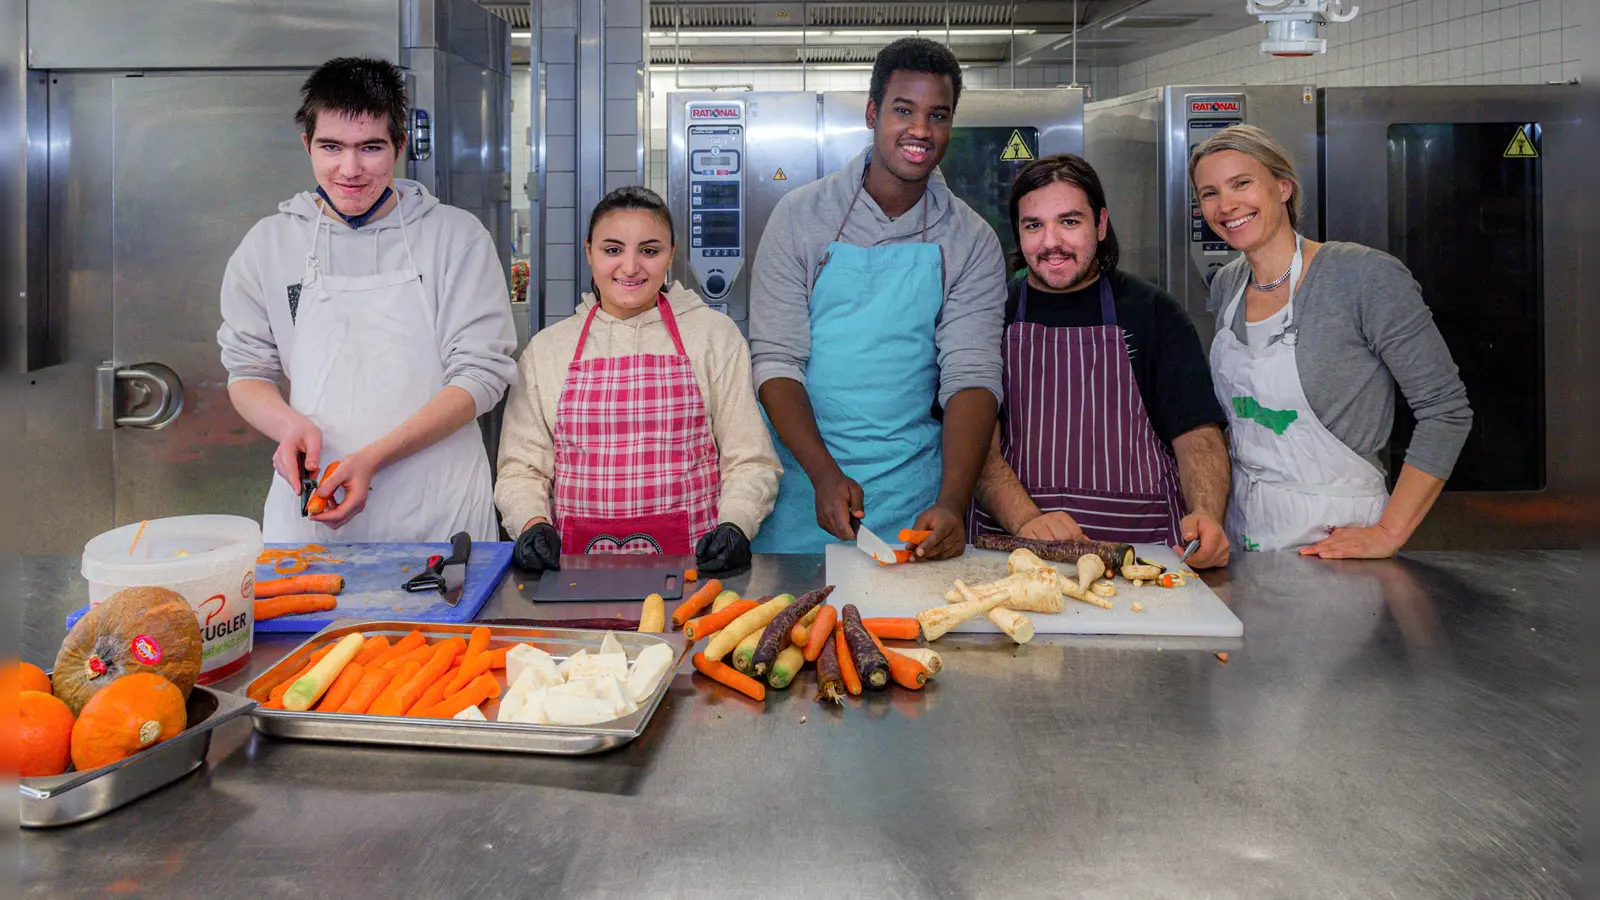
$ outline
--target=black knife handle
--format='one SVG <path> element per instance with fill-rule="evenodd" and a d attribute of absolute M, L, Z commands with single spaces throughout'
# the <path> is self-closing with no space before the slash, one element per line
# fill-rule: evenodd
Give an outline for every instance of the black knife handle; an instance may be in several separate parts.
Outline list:
<path fill-rule="evenodd" d="M 468 562 L 472 546 L 472 540 L 469 533 L 464 531 L 458 533 L 451 538 L 452 550 L 451 556 L 444 561 L 444 565 L 457 564 L 464 564 Z"/>

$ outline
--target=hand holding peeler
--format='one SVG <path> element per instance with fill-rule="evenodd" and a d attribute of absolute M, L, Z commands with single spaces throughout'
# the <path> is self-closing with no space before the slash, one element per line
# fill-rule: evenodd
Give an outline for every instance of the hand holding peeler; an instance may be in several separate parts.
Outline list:
<path fill-rule="evenodd" d="M 299 500 L 301 518 L 309 517 L 308 506 L 309 500 L 318 487 L 318 480 L 315 472 L 309 471 L 305 464 L 305 454 L 302 452 L 297 455 L 297 464 L 300 486 Z"/>
<path fill-rule="evenodd" d="M 435 590 L 441 591 L 448 606 L 455 606 L 459 603 L 464 585 L 467 563 L 470 555 L 472 542 L 469 534 L 463 531 L 451 537 L 452 551 L 448 558 L 435 554 L 429 557 L 424 571 L 406 581 L 402 586 L 405 591 L 414 593 Z"/>

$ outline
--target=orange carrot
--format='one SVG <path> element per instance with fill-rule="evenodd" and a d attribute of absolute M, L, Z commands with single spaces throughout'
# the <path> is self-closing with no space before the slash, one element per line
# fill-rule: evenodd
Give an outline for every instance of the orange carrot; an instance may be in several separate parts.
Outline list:
<path fill-rule="evenodd" d="M 407 661 L 416 661 L 420 663 L 426 663 L 432 656 L 435 649 L 442 645 L 449 645 L 453 656 L 458 657 L 464 653 L 466 645 L 465 641 L 458 636 L 432 645 L 426 645 L 417 647 L 397 660 L 393 660 L 388 664 L 392 667 Z"/>
<path fill-rule="evenodd" d="M 390 648 L 390 644 L 386 636 L 378 635 L 368 638 L 353 662 L 366 666 L 375 658 Z"/>
<path fill-rule="evenodd" d="M 930 530 L 923 530 L 903 529 L 899 532 L 898 537 L 901 542 L 915 545 L 921 543 L 931 537 L 933 532 Z"/>
<path fill-rule="evenodd" d="M 269 695 L 270 699 L 280 701 L 291 685 L 297 680 L 305 675 L 332 650 L 334 644 L 330 643 L 314 651 L 309 658 L 307 664 L 294 675 L 275 686 Z"/>
<path fill-rule="evenodd" d="M 408 661 L 399 667 L 390 683 L 373 701 L 367 712 L 374 715 L 392 715 L 397 716 L 403 714 L 404 708 L 400 703 L 399 692 L 420 672 L 422 665 L 414 661 Z"/>
<path fill-rule="evenodd" d="M 916 640 L 920 634 L 920 624 L 916 618 L 867 618 L 863 620 L 863 625 L 869 633 L 883 639 L 908 640 Z"/>
<path fill-rule="evenodd" d="M 489 671 L 489 653 L 480 653 L 464 657 L 460 665 L 444 688 L 444 697 L 448 697 L 462 690 L 478 676 Z"/>
<path fill-rule="evenodd" d="M 471 631 L 466 643 L 465 655 L 468 659 L 487 650 L 490 638 L 490 630 L 484 626 L 478 626 Z"/>
<path fill-rule="evenodd" d="M 719 612 L 715 612 L 689 620 L 684 626 L 684 634 L 690 640 L 696 640 L 707 637 L 723 628 L 745 613 L 762 605 L 758 600 L 740 600 L 725 607 Z"/>
<path fill-rule="evenodd" d="M 479 706 L 492 697 L 498 696 L 500 692 L 499 684 L 493 676 L 485 673 L 476 677 L 462 690 L 421 712 L 414 710 L 407 715 L 415 717 L 450 718 L 467 708 Z"/>
<path fill-rule="evenodd" d="M 314 515 L 320 514 L 331 508 L 336 508 L 338 502 L 336 498 L 332 497 L 325 499 L 317 493 L 307 500 L 306 510 L 309 514 Z M 341 461 L 337 460 L 327 466 L 318 482 L 318 489 L 327 482 L 329 478 L 339 466 Z"/>
<path fill-rule="evenodd" d="M 459 668 L 450 668 L 426 687 L 421 695 L 406 713 L 408 717 L 419 715 L 427 709 L 445 699 L 447 684 L 458 674 Z"/>
<path fill-rule="evenodd" d="M 371 665 L 379 667 L 384 666 L 391 661 L 402 656 L 427 643 L 426 638 L 419 630 L 414 630 L 397 641 L 386 651 L 371 661 Z"/>
<path fill-rule="evenodd" d="M 360 663 L 350 662 L 339 674 L 322 698 L 316 708 L 318 712 L 337 711 L 349 697 L 364 675 L 365 669 Z"/>
<path fill-rule="evenodd" d="M 273 579 L 257 582 L 255 586 L 255 599 L 260 600 L 295 594 L 339 594 L 344 588 L 344 579 L 342 575 L 332 574 L 312 574 Z"/>
<path fill-rule="evenodd" d="M 361 680 L 351 694 L 336 711 L 340 713 L 365 713 L 376 699 L 392 682 L 397 673 L 394 669 L 367 667 Z"/>
<path fill-rule="evenodd" d="M 837 617 L 837 610 L 829 604 L 824 604 L 820 609 L 816 619 L 813 623 L 807 640 L 803 646 L 803 656 L 807 662 L 813 662 L 821 655 L 823 647 L 832 635 Z"/>
<path fill-rule="evenodd" d="M 375 702 L 373 709 L 374 714 L 401 715 L 408 711 L 433 682 L 439 679 L 449 668 L 455 651 L 450 641 L 442 641 L 433 646 L 433 654 L 417 673 L 413 676 L 397 691 L 392 694 L 393 708 L 388 703 L 381 707 Z"/>
<path fill-rule="evenodd" d="M 707 660 L 703 652 L 696 652 L 693 657 L 692 662 L 695 669 L 709 678 L 759 701 L 764 701 L 766 690 L 765 685 L 721 662 Z"/>
<path fill-rule="evenodd" d="M 506 668 L 507 662 L 506 658 L 511 647 L 517 645 L 511 645 L 486 651 L 482 654 L 488 669 L 502 669 Z"/>
<path fill-rule="evenodd" d="M 911 690 L 921 690 L 929 675 L 927 668 L 917 661 L 886 647 L 878 637 L 869 631 L 868 633 L 879 650 L 887 659 L 890 677 L 897 684 Z"/>
<path fill-rule="evenodd" d="M 337 607 L 337 599 L 331 594 L 291 594 L 254 602 L 254 619 L 259 622 L 283 616 L 331 610 Z"/>
<path fill-rule="evenodd" d="M 833 635 L 836 645 L 841 677 L 848 692 L 852 695 L 860 695 L 862 691 L 862 684 L 847 643 L 845 639 L 842 621 L 836 621 Z"/>
<path fill-rule="evenodd" d="M 698 572 L 696 568 L 685 569 L 684 580 L 691 583 L 698 581 Z"/>
<path fill-rule="evenodd" d="M 679 627 L 683 627 L 689 620 L 707 607 L 722 590 L 722 584 L 719 579 L 711 578 L 692 595 L 677 607 L 672 616 L 673 623 Z"/>

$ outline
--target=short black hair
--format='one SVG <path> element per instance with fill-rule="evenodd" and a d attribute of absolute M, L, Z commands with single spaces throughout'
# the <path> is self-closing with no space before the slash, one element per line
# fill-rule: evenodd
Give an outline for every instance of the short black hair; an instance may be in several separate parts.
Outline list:
<path fill-rule="evenodd" d="M 963 86 L 961 67 L 957 58 L 948 47 L 926 38 L 908 37 L 899 39 L 884 47 L 876 56 L 869 85 L 869 98 L 875 106 L 881 106 L 884 101 L 888 83 L 894 73 L 898 71 L 920 72 L 949 76 L 953 84 L 952 111 L 957 104 Z"/>
<path fill-rule="evenodd" d="M 1012 185 L 1009 198 L 1009 210 L 1014 239 L 1020 249 L 1020 200 L 1028 194 L 1058 182 L 1074 185 L 1084 192 L 1091 206 L 1091 212 L 1098 227 L 1102 209 L 1109 216 L 1105 192 L 1097 172 L 1086 160 L 1074 154 L 1058 154 L 1039 158 L 1025 166 L 1017 175 Z M 1105 239 L 1099 241 L 1096 256 L 1099 274 L 1108 278 L 1116 272 L 1120 257 L 1118 241 L 1112 225 L 1108 220 Z M 1009 262 L 1011 272 L 1027 267 L 1019 248 Z"/>
<path fill-rule="evenodd" d="M 373 58 L 342 57 L 330 60 L 319 67 L 306 79 L 301 88 L 302 103 L 294 118 L 308 142 L 314 137 L 317 116 L 324 111 L 354 117 L 365 115 L 386 118 L 389 137 L 397 151 L 405 144 L 408 106 L 402 69 L 389 61 Z"/>
<path fill-rule="evenodd" d="M 640 210 L 650 212 L 666 227 L 675 245 L 675 233 L 673 220 L 668 206 L 656 192 L 640 185 L 627 185 L 613 190 L 605 195 L 591 212 L 585 242 L 592 241 L 595 226 L 606 215 L 612 212 L 627 210 Z"/>

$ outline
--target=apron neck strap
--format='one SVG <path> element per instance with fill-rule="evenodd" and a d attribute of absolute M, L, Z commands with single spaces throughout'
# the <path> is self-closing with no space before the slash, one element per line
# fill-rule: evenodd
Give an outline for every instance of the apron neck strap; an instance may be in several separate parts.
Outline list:
<path fill-rule="evenodd" d="M 319 185 L 316 192 L 328 206 L 326 207 L 353 229 L 359 229 L 369 222 L 383 205 L 394 193 L 392 187 L 386 186 L 383 192 L 375 203 L 364 212 L 353 215 L 346 215 L 339 211 L 325 190 Z"/>
<path fill-rule="evenodd" d="M 672 309 L 664 291 L 658 293 L 657 308 L 661 314 L 663 322 L 672 340 L 678 355 L 688 358 Z M 581 362 L 583 350 L 593 322 L 601 307 L 597 293 L 595 304 L 587 315 L 579 336 L 572 360 L 572 365 Z"/>
<path fill-rule="evenodd" d="M 1103 273 L 1099 276 L 1098 283 L 1099 287 L 1098 296 L 1103 325 L 1114 327 L 1118 325 L 1113 293 L 1109 285 L 1109 278 Z M 1024 322 L 1030 288 L 1030 283 L 1026 275 L 1022 284 L 1017 311 L 1015 316 L 1016 322 Z"/>
<path fill-rule="evenodd" d="M 1294 296 L 1301 278 L 1303 263 L 1303 237 L 1296 232 L 1295 237 L 1295 249 L 1291 262 L 1287 283 L 1289 294 L 1285 307 L 1284 328 L 1270 340 L 1274 342 L 1294 329 Z M 1254 276 L 1247 262 L 1246 269 L 1246 279 L 1227 306 L 1220 320 L 1222 329 L 1231 329 L 1235 317 Z"/>

